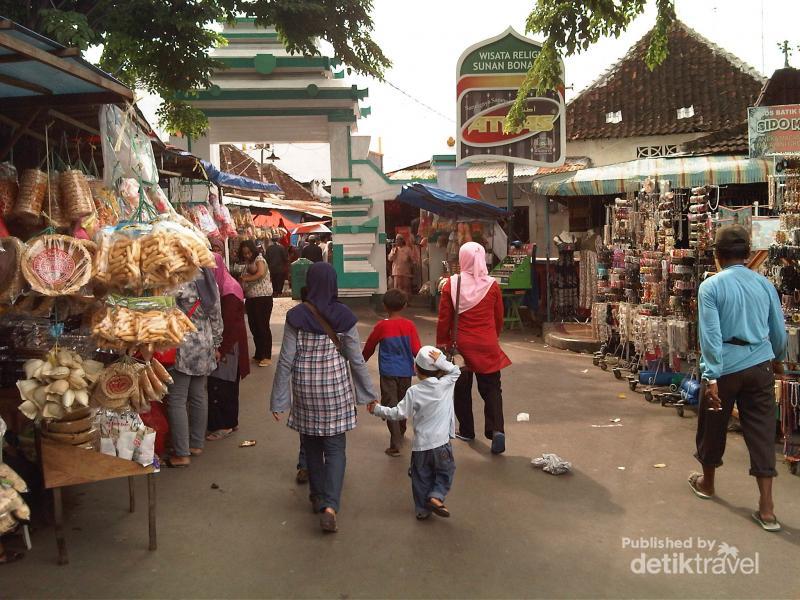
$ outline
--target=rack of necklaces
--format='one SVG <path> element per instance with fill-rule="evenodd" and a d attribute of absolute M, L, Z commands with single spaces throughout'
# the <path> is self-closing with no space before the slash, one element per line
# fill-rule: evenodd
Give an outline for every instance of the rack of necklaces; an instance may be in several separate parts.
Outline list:
<path fill-rule="evenodd" d="M 775 236 L 775 243 L 770 246 L 766 263 L 766 274 L 776 286 L 780 297 L 786 322 L 787 336 L 787 345 L 783 376 L 778 376 L 776 383 L 776 401 L 778 405 L 779 419 L 784 445 L 784 456 L 794 474 L 800 473 L 800 169 L 788 169 L 770 181 L 770 204 L 779 214 L 779 228 Z"/>
<path fill-rule="evenodd" d="M 602 249 L 598 250 L 597 293 L 592 310 L 595 331 L 602 343 L 601 350 L 595 356 L 595 364 L 604 370 L 610 368 L 617 379 L 627 378 L 631 390 L 641 389 L 649 401 L 658 400 L 664 405 L 684 407 L 696 403 L 696 386 L 685 383 L 698 380 L 697 365 L 699 354 L 696 329 L 697 315 L 696 291 L 699 284 L 714 267 L 711 245 L 718 221 L 717 214 L 719 190 L 712 186 L 701 186 L 688 189 L 674 189 L 668 180 L 657 181 L 649 178 L 641 182 L 638 190 L 616 199 L 607 207 Z"/>

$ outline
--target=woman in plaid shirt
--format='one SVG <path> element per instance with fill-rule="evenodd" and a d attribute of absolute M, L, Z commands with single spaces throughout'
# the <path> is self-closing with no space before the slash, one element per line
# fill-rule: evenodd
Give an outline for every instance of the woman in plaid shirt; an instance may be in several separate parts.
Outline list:
<path fill-rule="evenodd" d="M 280 414 L 290 409 L 287 425 L 300 433 L 308 464 L 311 502 L 315 513 L 321 513 L 320 525 L 325 532 L 335 532 L 345 468 L 345 433 L 356 426 L 356 403 L 365 405 L 377 399 L 361 350 L 356 317 L 348 307 L 338 301 L 337 273 L 329 263 L 320 262 L 310 266 L 307 277 L 307 300 L 287 313 L 283 341 L 274 379 L 271 400 L 271 410 L 276 421 L 280 421 Z"/>

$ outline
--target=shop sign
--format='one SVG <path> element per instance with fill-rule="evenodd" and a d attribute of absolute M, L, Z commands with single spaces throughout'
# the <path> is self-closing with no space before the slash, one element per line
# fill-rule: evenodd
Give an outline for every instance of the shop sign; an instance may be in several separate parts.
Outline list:
<path fill-rule="evenodd" d="M 778 155 L 793 155 L 800 154 L 800 104 L 784 105 L 752 107 L 748 109 L 749 152 L 750 158 Z"/>
<path fill-rule="evenodd" d="M 457 63 L 457 113 L 458 135 L 457 160 L 459 164 L 471 162 L 510 162 L 534 166 L 559 166 L 564 163 L 566 150 L 565 109 L 563 90 L 554 90 L 539 97 L 533 91 L 526 101 L 524 127 L 519 133 L 503 133 L 504 119 L 514 102 L 519 88 L 542 46 L 510 28 L 499 35 L 473 45 L 462 54 Z"/>

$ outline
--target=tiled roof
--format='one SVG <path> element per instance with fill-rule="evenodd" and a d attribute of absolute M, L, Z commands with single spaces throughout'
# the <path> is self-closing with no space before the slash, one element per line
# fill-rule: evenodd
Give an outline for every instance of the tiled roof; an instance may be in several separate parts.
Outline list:
<path fill-rule="evenodd" d="M 734 154 L 747 154 L 749 150 L 748 135 L 748 126 L 746 121 L 710 134 L 686 143 L 682 145 L 681 149 L 683 153 L 695 155 Z"/>
<path fill-rule="evenodd" d="M 644 59 L 653 31 L 646 34 L 620 61 L 571 101 L 567 107 L 567 140 L 575 140 L 660 135 L 717 131 L 737 124 L 745 118 L 748 106 L 753 106 L 765 80 L 759 73 L 729 53 L 723 50 L 681 22 L 676 20 L 668 35 L 669 55 L 661 65 L 650 71 Z M 694 107 L 694 116 L 678 120 L 677 109 Z M 606 123 L 606 114 L 621 111 L 621 122 Z"/>
<path fill-rule="evenodd" d="M 696 155 L 711 154 L 745 154 L 749 152 L 747 120 L 745 120 L 735 125 L 683 144 L 682 149 L 685 153 Z M 784 68 L 775 71 L 772 76 L 764 85 L 754 105 L 759 106 L 769 106 L 800 103 L 800 70 L 792 68 Z"/>
<path fill-rule="evenodd" d="M 756 102 L 755 106 L 769 106 L 800 103 L 800 70 L 788 67 L 776 70 L 764 86 Z"/>
<path fill-rule="evenodd" d="M 584 157 L 567 157 L 564 165 L 560 167 L 538 167 L 522 165 L 515 165 L 514 179 L 529 177 L 539 174 L 548 174 L 566 172 L 582 169 L 589 165 L 589 159 Z M 505 162 L 487 162 L 468 165 L 467 176 L 468 181 L 485 181 L 506 180 L 507 166 Z M 431 167 L 430 160 L 387 173 L 387 177 L 392 180 L 436 180 L 436 171 Z"/>
<path fill-rule="evenodd" d="M 220 148 L 220 166 L 221 170 L 248 177 L 261 182 L 262 177 L 258 162 L 250 156 L 232 145 L 222 144 Z M 263 163 L 263 181 L 274 183 L 281 187 L 284 193 L 284 198 L 288 200 L 310 202 L 317 202 L 318 200 L 308 189 L 271 163 Z M 251 196 L 258 197 L 258 192 L 252 192 Z"/>

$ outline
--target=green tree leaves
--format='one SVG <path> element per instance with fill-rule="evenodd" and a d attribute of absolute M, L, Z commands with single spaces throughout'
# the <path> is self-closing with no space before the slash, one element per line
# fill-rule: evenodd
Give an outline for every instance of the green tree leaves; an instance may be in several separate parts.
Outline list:
<path fill-rule="evenodd" d="M 57 0 L 0 0 L 0 13 L 65 45 L 84 49 L 96 44 L 103 45 L 100 66 L 127 84 L 161 96 L 164 101 L 158 112 L 160 121 L 168 130 L 196 136 L 202 134 L 208 126 L 205 116 L 177 97 L 179 92 L 186 93 L 209 86 L 214 69 L 222 66 L 208 55 L 211 49 L 224 43 L 224 39 L 212 27 L 217 22 L 233 22 L 237 16 L 255 17 L 256 25 L 273 25 L 290 51 L 314 55 L 319 53 L 314 41 L 319 37 L 331 43 L 337 56 L 356 71 L 380 78 L 391 63 L 371 37 L 374 25 L 370 14 L 373 0 Z"/>
<path fill-rule="evenodd" d="M 560 63 L 562 55 L 570 56 L 586 50 L 602 37 L 618 37 L 638 15 L 644 11 L 646 0 L 538 0 L 536 6 L 526 19 L 526 33 L 544 33 L 543 50 L 534 61 L 519 92 L 517 99 L 506 119 L 504 129 L 509 132 L 519 132 L 524 122 L 524 98 L 534 89 L 538 94 L 564 86 Z M 657 14 L 656 23 L 646 56 L 646 63 L 651 70 L 662 63 L 668 54 L 667 33 L 670 25 L 675 19 L 674 0 L 656 0 Z"/>

